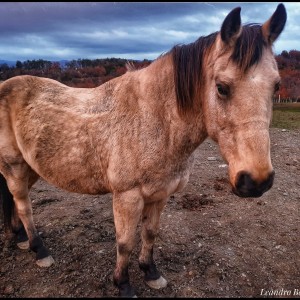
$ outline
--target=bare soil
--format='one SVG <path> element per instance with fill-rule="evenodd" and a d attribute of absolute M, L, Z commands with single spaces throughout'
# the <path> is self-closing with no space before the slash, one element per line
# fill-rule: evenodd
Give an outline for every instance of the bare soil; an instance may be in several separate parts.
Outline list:
<path fill-rule="evenodd" d="M 171 197 L 162 215 L 160 233 L 155 246 L 155 254 L 156 262 L 163 275 L 168 281 L 168 286 L 161 290 L 151 290 L 143 281 L 143 273 L 139 270 L 137 260 L 140 247 L 139 228 L 137 234 L 137 245 L 132 255 L 129 272 L 138 297 L 252 297 L 269 296 L 268 292 L 285 290 L 295 297 L 298 289 L 300 296 L 300 215 L 300 130 L 286 130 L 271 128 L 271 152 L 273 165 L 276 173 L 274 187 L 260 198 L 240 198 L 232 194 L 228 180 L 227 171 L 216 144 L 208 139 L 196 150 L 196 162 L 189 182 L 184 191 Z M 119 291 L 114 287 L 112 278 L 116 257 L 115 232 L 113 219 L 111 195 L 91 196 L 68 193 L 53 187 L 41 180 L 36 183 L 31 192 L 35 222 L 45 243 L 51 252 L 56 264 L 47 269 L 39 268 L 35 263 L 35 256 L 33 251 L 16 249 L 15 241 L 5 241 L 2 227 L 0 233 L 0 297 L 116 297 Z"/>

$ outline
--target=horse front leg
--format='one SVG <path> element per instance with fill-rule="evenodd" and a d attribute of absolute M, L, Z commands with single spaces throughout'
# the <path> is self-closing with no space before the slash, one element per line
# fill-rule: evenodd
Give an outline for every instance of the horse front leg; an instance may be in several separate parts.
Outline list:
<path fill-rule="evenodd" d="M 155 264 L 153 257 L 153 248 L 155 240 L 159 230 L 159 226 L 160 216 L 163 209 L 168 199 L 163 200 L 145 204 L 142 215 L 142 230 L 141 234 L 142 242 L 142 246 L 139 258 L 139 266 L 141 270 L 145 273 L 144 279 L 148 286 L 155 289 L 166 287 L 167 281 L 162 277 Z"/>
<path fill-rule="evenodd" d="M 119 288 L 119 296 L 126 297 L 134 297 L 135 293 L 134 288 L 131 286 L 129 278 L 128 269 L 129 259 L 135 243 L 135 237 L 136 229 L 140 219 L 144 204 L 142 196 L 138 190 L 132 190 L 119 194 L 114 194 L 113 201 L 113 208 L 117 245 L 117 260 L 113 278 L 114 280 L 114 284 Z"/>

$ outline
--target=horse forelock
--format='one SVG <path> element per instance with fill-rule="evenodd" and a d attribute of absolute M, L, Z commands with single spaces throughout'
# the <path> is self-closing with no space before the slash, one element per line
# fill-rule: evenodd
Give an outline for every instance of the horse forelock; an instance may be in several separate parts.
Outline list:
<path fill-rule="evenodd" d="M 232 54 L 230 58 L 236 63 L 244 74 L 249 68 L 255 64 L 259 63 L 264 49 L 267 45 L 262 33 L 261 25 L 253 23 L 249 23 L 251 24 L 244 25 L 241 34 L 238 38 L 234 46 Z"/>

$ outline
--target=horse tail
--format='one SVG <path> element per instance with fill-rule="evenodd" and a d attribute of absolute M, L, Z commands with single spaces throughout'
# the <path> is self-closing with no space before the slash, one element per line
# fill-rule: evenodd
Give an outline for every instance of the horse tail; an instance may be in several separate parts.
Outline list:
<path fill-rule="evenodd" d="M 15 203 L 14 205 L 13 197 L 8 188 L 7 182 L 3 175 L 0 172 L 0 208 L 2 205 L 2 211 L 4 227 L 5 231 L 12 231 L 12 222 L 14 214 L 14 209 Z"/>

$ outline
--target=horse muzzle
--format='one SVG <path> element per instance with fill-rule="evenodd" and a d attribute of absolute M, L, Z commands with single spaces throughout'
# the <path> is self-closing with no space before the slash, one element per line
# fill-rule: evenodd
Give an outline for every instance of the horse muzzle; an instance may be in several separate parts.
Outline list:
<path fill-rule="evenodd" d="M 248 172 L 242 171 L 240 171 L 237 175 L 236 179 L 236 183 L 232 190 L 237 196 L 242 197 L 259 197 L 261 196 L 272 187 L 275 175 L 274 171 L 271 172 L 268 177 L 264 181 L 260 182 L 255 181 Z"/>

